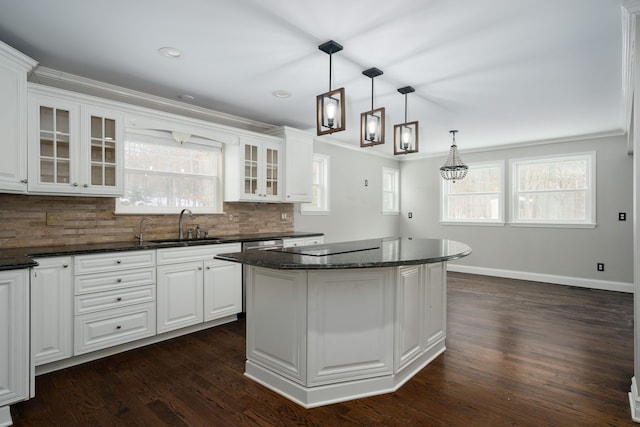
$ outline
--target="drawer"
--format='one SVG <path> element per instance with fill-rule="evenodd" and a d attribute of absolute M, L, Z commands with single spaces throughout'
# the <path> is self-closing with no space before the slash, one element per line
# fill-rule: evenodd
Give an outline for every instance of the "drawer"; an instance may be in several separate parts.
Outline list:
<path fill-rule="evenodd" d="M 151 285 L 156 283 L 156 268 L 145 268 L 143 269 L 118 271 L 107 273 L 84 275 L 74 277 L 74 284 L 75 294 L 77 295 L 101 291 L 109 291 L 119 289 L 135 287 L 145 285 Z"/>
<path fill-rule="evenodd" d="M 229 243 L 231 244 L 207 245 L 188 247 L 157 249 L 157 264 L 160 265 L 213 259 L 218 254 L 224 253 L 239 252 L 241 251 L 241 244 L 237 243 Z"/>
<path fill-rule="evenodd" d="M 99 292 L 76 296 L 74 306 L 76 315 L 109 309 L 117 308 L 137 304 L 155 301 L 156 295 L 156 285 L 148 285 L 131 288 L 118 289 L 113 291 Z"/>
<path fill-rule="evenodd" d="M 74 256 L 74 274 L 79 275 L 92 273 L 111 272 L 118 270 L 122 270 L 136 268 L 155 267 L 155 250 L 142 250 L 138 251 L 129 251 L 113 253 Z"/>
<path fill-rule="evenodd" d="M 304 246 L 305 244 L 305 239 L 303 238 L 286 238 L 284 239 L 283 240 L 283 246 L 284 248 L 293 247 Z"/>
<path fill-rule="evenodd" d="M 148 337 L 155 335 L 156 331 L 156 319 L 155 302 L 137 305 L 76 316 L 74 324 L 75 329 L 74 350 L 74 355 L 78 355 Z"/>

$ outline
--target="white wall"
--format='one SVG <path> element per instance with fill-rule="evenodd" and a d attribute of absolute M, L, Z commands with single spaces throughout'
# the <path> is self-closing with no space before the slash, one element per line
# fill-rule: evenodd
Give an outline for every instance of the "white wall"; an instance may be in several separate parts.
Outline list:
<path fill-rule="evenodd" d="M 444 157 L 403 162 L 401 166 L 401 201 L 400 234 L 404 236 L 445 238 L 464 242 L 472 246 L 473 254 L 456 262 L 464 271 L 477 266 L 483 269 L 535 273 L 522 278 L 534 278 L 540 274 L 539 280 L 617 290 L 628 290 L 633 280 L 632 158 L 626 154 L 626 139 L 623 135 L 608 137 L 465 154 L 462 150 L 462 158 L 466 163 L 505 159 L 505 171 L 509 180 L 508 160 L 514 158 L 592 151 L 596 151 L 597 195 L 597 227 L 592 229 L 547 228 L 503 226 L 499 227 L 481 226 L 443 225 L 439 224 L 440 188 L 439 168 L 444 162 Z M 618 222 L 618 212 L 627 212 L 627 222 Z M 598 272 L 595 265 L 599 262 L 605 263 L 605 272 Z M 504 200 L 507 213 L 510 199 Z M 413 219 L 408 219 L 407 212 L 413 212 Z M 568 277 L 584 280 L 563 280 Z"/>
<path fill-rule="evenodd" d="M 326 215 L 301 215 L 299 204 L 295 205 L 294 227 L 296 231 L 325 232 L 325 242 L 336 242 L 398 235 L 398 215 L 382 215 L 382 199 L 381 188 L 383 167 L 399 168 L 399 161 L 374 155 L 363 148 L 356 150 L 325 142 L 314 141 L 314 153 L 328 155 L 330 159 L 330 213 Z M 368 179 L 368 187 L 363 183 Z"/>

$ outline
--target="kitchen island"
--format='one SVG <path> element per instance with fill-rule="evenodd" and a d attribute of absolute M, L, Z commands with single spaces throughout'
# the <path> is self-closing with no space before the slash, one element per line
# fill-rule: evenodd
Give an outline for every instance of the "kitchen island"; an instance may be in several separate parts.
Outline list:
<path fill-rule="evenodd" d="M 396 390 L 445 350 L 446 324 L 446 262 L 469 255 L 472 249 L 462 243 L 448 240 L 407 238 L 397 237 L 263 251 L 253 251 L 217 255 L 219 259 L 243 263 L 249 266 L 247 281 L 247 357 L 245 375 L 270 389 L 307 408 L 389 392 Z"/>

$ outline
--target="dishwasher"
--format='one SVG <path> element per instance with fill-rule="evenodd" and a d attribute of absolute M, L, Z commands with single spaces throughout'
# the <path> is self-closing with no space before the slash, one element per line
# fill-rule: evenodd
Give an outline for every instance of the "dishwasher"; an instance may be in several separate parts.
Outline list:
<path fill-rule="evenodd" d="M 283 248 L 283 239 L 269 239 L 271 240 L 251 241 L 247 241 L 242 243 L 242 251 L 255 250 L 260 250 L 279 249 Z M 243 264 L 242 271 L 242 314 L 246 313 L 246 286 L 247 274 L 248 266 Z"/>

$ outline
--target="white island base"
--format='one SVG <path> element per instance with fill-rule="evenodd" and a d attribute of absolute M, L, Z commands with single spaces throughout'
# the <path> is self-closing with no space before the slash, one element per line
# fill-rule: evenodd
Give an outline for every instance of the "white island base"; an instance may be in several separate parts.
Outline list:
<path fill-rule="evenodd" d="M 249 266 L 247 282 L 247 349 L 246 376 L 304 407 L 309 408 L 395 391 L 445 350 L 446 324 L 446 261 L 427 264 L 378 268 L 283 270 Z"/>

